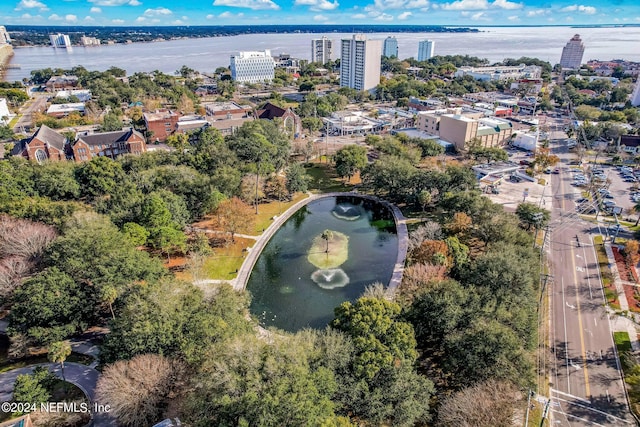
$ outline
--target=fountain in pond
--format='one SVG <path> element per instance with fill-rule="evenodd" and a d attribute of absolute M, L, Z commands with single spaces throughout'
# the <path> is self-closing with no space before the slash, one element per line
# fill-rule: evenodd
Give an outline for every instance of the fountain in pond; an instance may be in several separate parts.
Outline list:
<path fill-rule="evenodd" d="M 323 233 L 315 238 L 309 252 L 308 261 L 319 269 L 311 274 L 311 279 L 320 287 L 324 289 L 332 289 L 344 287 L 349 283 L 349 277 L 342 269 L 338 268 L 341 265 L 348 259 L 348 238 L 345 234 L 330 230 L 325 230 Z"/>
<path fill-rule="evenodd" d="M 354 221 L 358 219 L 362 216 L 362 211 L 360 207 L 355 205 L 344 203 L 340 203 L 342 204 L 337 204 L 331 212 L 333 216 L 339 219 L 350 221 Z"/>

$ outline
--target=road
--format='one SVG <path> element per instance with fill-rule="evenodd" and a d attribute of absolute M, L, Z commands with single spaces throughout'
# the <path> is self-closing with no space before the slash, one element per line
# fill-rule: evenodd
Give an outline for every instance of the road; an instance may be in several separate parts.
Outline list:
<path fill-rule="evenodd" d="M 552 352 L 550 371 L 551 394 L 550 409 L 553 425 L 564 426 L 619 426 L 636 425 L 629 411 L 621 376 L 619 363 L 615 349 L 594 247 L 592 241 L 593 224 L 581 220 L 575 213 L 575 199 L 580 198 L 580 191 L 570 185 L 572 177 L 567 163 L 572 156 L 566 148 L 558 144 L 552 149 L 561 158 L 560 173 L 552 176 L 551 182 L 553 195 L 550 240 L 546 248 L 553 278 L 550 285 L 550 347 Z"/>
<path fill-rule="evenodd" d="M 28 106 L 22 108 L 20 112 L 21 116 L 13 128 L 13 132 L 18 133 L 24 133 L 33 126 L 33 113 L 43 111 L 46 106 L 47 95 L 41 94 L 36 94 Z"/>

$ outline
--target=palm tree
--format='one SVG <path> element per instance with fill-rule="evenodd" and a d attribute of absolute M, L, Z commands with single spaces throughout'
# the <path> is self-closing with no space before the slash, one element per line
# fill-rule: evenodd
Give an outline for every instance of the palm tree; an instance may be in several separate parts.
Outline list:
<path fill-rule="evenodd" d="M 632 209 L 634 213 L 640 214 L 640 201 L 636 202 Z M 638 225 L 640 222 L 640 215 L 639 215 L 636 221 L 635 226 L 639 226 Z"/>
<path fill-rule="evenodd" d="M 48 359 L 53 363 L 61 363 L 61 368 L 62 378 L 65 382 L 64 369 L 64 362 L 71 353 L 72 352 L 70 344 L 66 341 L 58 341 L 50 344 L 48 348 Z"/>
<path fill-rule="evenodd" d="M 321 238 L 326 241 L 326 248 L 325 252 L 328 253 L 329 251 L 329 241 L 333 239 L 333 233 L 332 231 L 327 229 L 321 234 Z"/>

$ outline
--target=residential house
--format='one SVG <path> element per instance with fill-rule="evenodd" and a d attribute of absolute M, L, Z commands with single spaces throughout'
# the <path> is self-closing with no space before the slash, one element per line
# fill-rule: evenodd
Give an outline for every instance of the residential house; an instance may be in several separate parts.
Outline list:
<path fill-rule="evenodd" d="M 143 134 L 131 128 L 120 131 L 78 135 L 76 141 L 71 146 L 74 158 L 76 162 L 90 161 L 93 157 L 104 156 L 114 158 L 126 154 L 133 154 L 138 155 L 146 152 L 146 141 Z"/>
<path fill-rule="evenodd" d="M 257 110 L 256 117 L 260 119 L 272 120 L 277 119 L 281 119 L 283 129 L 292 136 L 297 138 L 301 131 L 301 118 L 290 108 L 281 108 L 269 102 L 264 105 L 262 109 Z"/>
<path fill-rule="evenodd" d="M 45 85 L 48 92 L 56 92 L 60 90 L 71 90 L 76 89 L 79 85 L 79 80 L 77 76 L 71 76 L 63 75 L 61 76 L 53 76 L 49 79 Z"/>
<path fill-rule="evenodd" d="M 46 126 L 42 125 L 31 137 L 21 141 L 15 145 L 11 155 L 19 155 L 29 160 L 37 161 L 38 163 L 42 163 L 48 160 L 57 161 L 64 161 L 69 157 L 68 152 L 69 148 L 68 144 L 68 140 L 65 136 Z"/>

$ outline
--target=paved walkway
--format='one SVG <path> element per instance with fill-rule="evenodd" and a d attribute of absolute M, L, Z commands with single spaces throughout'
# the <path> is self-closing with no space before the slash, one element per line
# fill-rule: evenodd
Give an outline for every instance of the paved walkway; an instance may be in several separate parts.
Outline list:
<path fill-rule="evenodd" d="M 259 256 L 268 242 L 278 229 L 297 211 L 303 206 L 311 202 L 322 198 L 342 196 L 360 197 L 376 201 L 385 205 L 391 209 L 393 213 L 397 228 L 399 248 L 393 274 L 388 288 L 391 292 L 395 291 L 400 284 L 404 270 L 404 263 L 406 256 L 408 245 L 408 233 L 406 225 L 407 220 L 396 206 L 388 202 L 381 200 L 376 197 L 352 192 L 338 192 L 334 193 L 315 194 L 294 204 L 276 219 L 262 234 L 257 240 L 255 245 L 248 249 L 249 252 L 240 269 L 234 283 L 234 289 L 241 290 L 245 289 L 248 280 L 252 270 Z"/>
<path fill-rule="evenodd" d="M 65 364 L 65 380 L 81 389 L 91 403 L 107 404 L 109 402 L 96 402 L 95 397 L 95 391 L 100 373 L 96 370 L 88 366 L 70 362 Z M 28 367 L 15 369 L 5 373 L 0 374 L 0 402 L 6 402 L 11 400 L 15 381 L 18 375 L 29 374 L 38 366 L 45 366 L 59 378 L 62 378 L 61 372 L 59 364 L 48 363 L 44 364 L 33 365 Z M 109 427 L 117 425 L 113 419 L 106 413 L 95 413 L 93 417 L 93 425 L 96 427 Z"/>

